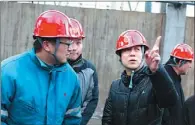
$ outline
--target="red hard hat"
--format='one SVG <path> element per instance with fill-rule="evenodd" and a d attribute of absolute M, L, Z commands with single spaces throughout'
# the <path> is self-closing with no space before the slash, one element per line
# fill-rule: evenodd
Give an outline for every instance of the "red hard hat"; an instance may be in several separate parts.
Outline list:
<path fill-rule="evenodd" d="M 70 28 L 70 20 L 68 16 L 67 16 L 63 13 L 59 11 L 55 10 L 49 10 L 40 14 L 36 21 L 33 35 L 35 36 L 44 37 L 71 37 L 70 34 L 69 30 Z"/>
<path fill-rule="evenodd" d="M 194 57 L 194 53 L 191 47 L 187 44 L 181 43 L 182 44 L 177 44 L 175 47 L 172 51 L 170 55 L 179 59 L 187 60 L 192 61 Z"/>
<path fill-rule="evenodd" d="M 116 46 L 116 54 L 119 54 L 119 51 L 124 49 L 139 45 L 142 46 L 143 46 L 147 49 L 145 50 L 149 49 L 149 47 L 145 38 L 139 31 L 135 30 L 126 30 L 128 31 L 123 31 L 125 32 L 121 33 L 117 41 Z"/>
<path fill-rule="evenodd" d="M 71 28 L 70 32 L 72 37 L 75 38 L 85 38 L 84 32 L 82 27 L 79 21 L 75 19 L 71 18 L 70 19 L 71 24 Z"/>

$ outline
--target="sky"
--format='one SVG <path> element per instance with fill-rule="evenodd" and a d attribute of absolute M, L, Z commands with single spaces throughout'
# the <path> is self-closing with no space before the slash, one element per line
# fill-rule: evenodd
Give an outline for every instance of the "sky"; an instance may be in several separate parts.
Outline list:
<path fill-rule="evenodd" d="M 111 9 L 115 8 L 113 9 L 118 10 L 130 11 L 128 2 L 39 2 L 39 3 L 40 4 L 48 4 L 52 5 L 57 4 L 55 5 L 70 6 L 77 7 L 90 8 L 107 9 Z M 143 12 L 145 11 L 145 2 L 129 2 L 131 3 L 131 7 L 132 11 L 136 11 Z M 186 16 L 193 17 L 194 17 L 194 6 L 192 5 L 187 5 L 186 14 Z M 152 13 L 159 13 L 160 11 L 160 3 L 158 2 L 152 2 Z M 37 1 L 33 3 L 38 3 Z"/>

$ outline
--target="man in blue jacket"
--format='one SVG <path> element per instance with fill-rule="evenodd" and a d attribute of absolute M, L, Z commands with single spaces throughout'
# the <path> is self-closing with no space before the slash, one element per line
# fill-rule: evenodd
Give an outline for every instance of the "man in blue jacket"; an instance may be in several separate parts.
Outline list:
<path fill-rule="evenodd" d="M 64 14 L 58 11 L 54 10 L 49 10 L 42 13 L 38 18 L 36 22 L 33 37 L 35 41 L 33 49 L 27 52 L 6 59 L 1 62 L 1 124 L 4 125 L 25 125 L 29 124 L 36 125 L 36 124 L 41 125 L 80 125 L 81 117 L 81 96 L 80 85 L 76 74 L 71 67 L 67 62 L 67 58 L 69 54 L 68 48 L 71 43 L 70 24 L 70 19 Z"/>
<path fill-rule="evenodd" d="M 72 37 L 74 37 L 73 42 L 70 46 L 69 48 L 70 54 L 69 60 L 68 61 L 72 67 L 78 75 L 80 81 L 82 96 L 82 106 L 81 104 L 82 112 L 82 118 L 81 125 L 86 125 L 89 121 L 93 114 L 97 106 L 98 102 L 99 91 L 98 88 L 98 77 L 95 66 L 89 61 L 83 58 L 82 55 L 82 51 L 83 45 L 82 40 L 85 38 L 83 29 L 80 23 L 80 22 L 75 19 L 70 18 L 71 23 L 72 27 L 73 30 L 72 30 L 71 34 L 73 34 Z"/>

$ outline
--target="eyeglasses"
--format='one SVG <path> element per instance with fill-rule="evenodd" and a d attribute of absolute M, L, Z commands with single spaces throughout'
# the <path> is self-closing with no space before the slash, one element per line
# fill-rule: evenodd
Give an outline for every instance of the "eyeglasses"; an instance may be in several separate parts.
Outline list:
<path fill-rule="evenodd" d="M 82 39 L 71 39 L 73 40 L 69 40 L 66 42 L 59 42 L 62 44 L 69 46 L 74 42 L 82 42 Z"/>
<path fill-rule="evenodd" d="M 63 44 L 69 46 L 74 42 L 70 40 L 67 42 L 60 42 L 60 44 Z"/>

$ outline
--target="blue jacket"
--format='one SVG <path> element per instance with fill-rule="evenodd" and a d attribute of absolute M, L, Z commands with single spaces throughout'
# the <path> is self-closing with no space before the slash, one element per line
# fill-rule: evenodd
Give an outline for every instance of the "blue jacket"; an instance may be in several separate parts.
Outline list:
<path fill-rule="evenodd" d="M 15 124 L 20 125 L 32 124 L 34 125 L 38 124 L 61 125 L 80 125 L 81 117 L 81 107 L 80 109 L 81 101 L 81 92 L 80 88 L 79 81 L 76 74 L 73 70 L 68 63 L 66 63 L 60 66 L 52 68 L 47 65 L 38 58 L 35 53 L 33 49 L 28 52 L 11 57 L 1 62 L 1 123 L 11 125 Z"/>

